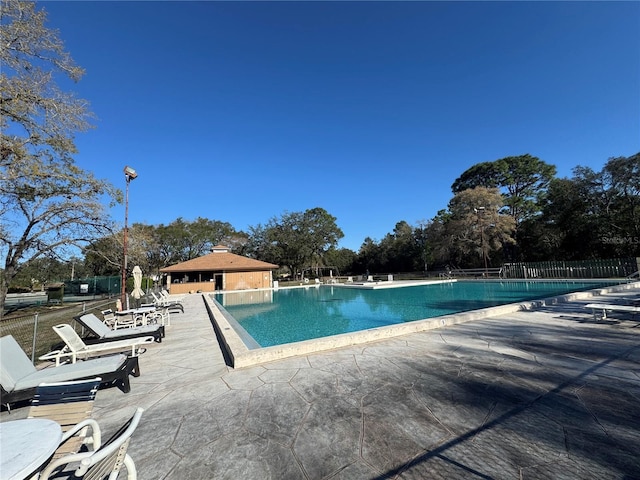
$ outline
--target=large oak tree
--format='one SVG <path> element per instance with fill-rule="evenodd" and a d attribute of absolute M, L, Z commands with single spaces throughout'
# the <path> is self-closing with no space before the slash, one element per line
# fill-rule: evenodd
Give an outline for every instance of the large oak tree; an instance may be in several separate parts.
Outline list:
<path fill-rule="evenodd" d="M 513 234 L 515 229 L 515 221 L 512 216 L 500 213 L 504 205 L 502 196 L 496 188 L 475 187 L 458 192 L 448 204 L 449 214 L 444 226 L 444 237 L 447 241 L 452 260 L 456 263 L 471 263 L 475 261 L 475 265 L 487 267 L 492 265 L 494 258 L 502 254 L 505 246 L 514 244 Z"/>
<path fill-rule="evenodd" d="M 523 223 L 519 237 L 525 257 L 530 260 L 544 260 L 555 259 L 578 260 L 590 258 L 640 257 L 640 153 L 628 157 L 611 157 L 600 171 L 581 166 L 576 167 L 571 178 L 554 179 L 551 183 L 544 202 L 541 215 Z"/>
<path fill-rule="evenodd" d="M 7 291 L 12 280 L 27 263 L 43 257 L 66 258 L 77 252 L 74 248 L 104 234 L 111 225 L 104 211 L 105 201 L 119 200 L 120 192 L 75 164 L 73 156 L 76 152 L 74 134 L 89 129 L 91 116 L 87 102 L 59 89 L 56 82 L 57 76 L 78 81 L 84 73 L 65 50 L 57 31 L 45 27 L 46 13 L 37 9 L 34 1 L 2 0 L 0 12 L 0 146 L 0 249 L 4 262 L 0 283 L 0 316 L 3 311 Z"/>
<path fill-rule="evenodd" d="M 256 258 L 287 267 L 294 277 L 307 267 L 320 267 L 326 265 L 325 256 L 329 249 L 336 247 L 339 239 L 343 237 L 343 233 L 336 223 L 336 218 L 321 208 L 314 208 L 301 212 L 287 212 L 278 217 L 274 217 L 265 225 L 259 225 L 249 229 L 249 240 L 241 252 Z"/>
<path fill-rule="evenodd" d="M 556 173 L 556 167 L 545 162 L 529 154 L 506 157 L 495 161 L 478 163 L 461 174 L 452 185 L 454 195 L 468 189 L 477 187 L 498 188 L 503 192 L 505 208 L 514 219 L 517 226 L 522 221 L 538 213 L 540 209 L 539 201 Z"/>

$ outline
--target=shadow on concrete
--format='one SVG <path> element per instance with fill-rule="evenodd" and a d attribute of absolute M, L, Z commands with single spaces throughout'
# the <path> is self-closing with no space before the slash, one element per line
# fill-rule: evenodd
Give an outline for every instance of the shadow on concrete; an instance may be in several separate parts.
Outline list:
<path fill-rule="evenodd" d="M 469 394 L 467 399 L 458 399 L 471 405 L 482 400 L 480 395 L 499 401 L 515 402 L 530 398 L 496 417 L 419 456 L 404 464 L 373 478 L 377 480 L 393 478 L 429 461 L 437 458 L 461 470 L 467 478 L 480 478 L 489 479 L 494 477 L 475 468 L 450 458 L 446 453 L 462 443 L 467 442 L 482 433 L 495 428 L 534 407 L 551 422 L 557 422 L 556 416 L 566 420 L 566 425 L 561 425 L 565 432 L 565 444 L 554 446 L 559 450 L 571 449 L 574 455 L 578 453 L 602 465 L 606 465 L 610 472 L 619 472 L 627 479 L 640 478 L 640 461 L 637 457 L 637 437 L 625 440 L 623 431 L 637 432 L 640 427 L 640 413 L 629 413 L 637 410 L 637 401 L 640 396 L 640 384 L 631 380 L 632 385 L 624 385 L 621 389 L 619 377 L 607 382 L 606 388 L 599 384 L 596 391 L 588 391 L 588 378 L 596 375 L 615 361 L 626 359 L 640 349 L 640 344 L 623 347 L 607 342 L 606 346 L 619 351 L 585 369 L 578 375 L 567 379 L 546 392 L 539 394 L 524 388 L 506 387 L 490 383 L 466 381 L 462 384 L 462 389 Z M 601 429 L 597 430 L 590 429 L 579 442 L 566 437 L 566 429 L 580 430 L 580 419 L 587 412 Z M 584 354 L 584 340 L 581 341 L 582 348 L 570 341 L 563 343 L 562 356 L 571 357 L 573 352 Z M 551 380 L 529 371 L 517 371 L 517 377 L 525 379 L 530 376 L 531 385 Z M 544 430 L 527 429 L 526 434 L 538 436 L 534 442 L 550 442 Z M 532 352 L 545 350 L 553 355 L 553 350 L 535 343 L 521 346 Z M 602 401 L 602 396 L 607 396 L 603 405 L 617 404 L 615 411 L 598 410 L 598 400 Z M 599 424 L 601 420 L 616 427 L 616 431 L 607 431 L 607 426 Z M 606 341 L 615 338 L 615 334 L 608 334 Z M 636 387 L 635 391 L 627 392 L 627 386 Z M 558 371 L 548 376 L 557 378 Z M 495 374 L 495 370 L 488 369 L 488 374 Z M 577 412 L 571 411 L 575 402 Z M 615 438 L 619 431 L 622 438 Z"/>

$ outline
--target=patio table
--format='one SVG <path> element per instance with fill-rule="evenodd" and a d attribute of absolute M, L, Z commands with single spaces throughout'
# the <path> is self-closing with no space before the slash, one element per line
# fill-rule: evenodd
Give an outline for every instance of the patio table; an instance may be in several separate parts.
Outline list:
<path fill-rule="evenodd" d="M 48 462 L 58 447 L 62 438 L 62 430 L 59 424 L 53 420 L 43 419 L 23 419 L 0 423 L 0 472 L 2 480 L 22 480 L 31 478 L 39 472 Z"/>

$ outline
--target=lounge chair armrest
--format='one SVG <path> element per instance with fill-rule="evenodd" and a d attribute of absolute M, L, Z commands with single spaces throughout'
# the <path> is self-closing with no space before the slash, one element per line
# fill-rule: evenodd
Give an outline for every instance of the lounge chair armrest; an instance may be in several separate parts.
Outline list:
<path fill-rule="evenodd" d="M 74 426 L 66 432 L 64 434 L 60 443 L 62 444 L 70 438 L 78 433 L 82 430 L 87 427 L 91 427 L 91 439 L 89 442 L 85 441 L 85 443 L 91 443 L 94 450 L 100 449 L 101 443 L 101 431 L 98 423 L 93 419 L 85 419 Z"/>
<path fill-rule="evenodd" d="M 72 363 L 75 363 L 74 353 L 67 350 L 67 346 L 62 349 L 52 351 L 37 358 L 42 361 L 49 360 L 55 360 L 57 366 L 59 366 L 61 359 L 66 359 L 64 358 L 72 357 Z"/>
<path fill-rule="evenodd" d="M 54 360 L 64 355 L 64 349 L 60 350 L 54 350 L 38 357 L 38 359 L 43 361 L 48 360 Z"/>

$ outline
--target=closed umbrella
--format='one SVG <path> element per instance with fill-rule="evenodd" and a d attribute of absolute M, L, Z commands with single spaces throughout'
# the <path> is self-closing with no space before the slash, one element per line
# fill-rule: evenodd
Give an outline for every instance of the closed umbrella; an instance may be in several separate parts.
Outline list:
<path fill-rule="evenodd" d="M 134 287 L 132 292 L 132 296 L 137 299 L 139 299 L 145 294 L 141 288 L 142 278 L 142 272 L 139 266 L 136 265 L 133 269 Z"/>

